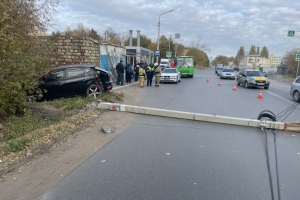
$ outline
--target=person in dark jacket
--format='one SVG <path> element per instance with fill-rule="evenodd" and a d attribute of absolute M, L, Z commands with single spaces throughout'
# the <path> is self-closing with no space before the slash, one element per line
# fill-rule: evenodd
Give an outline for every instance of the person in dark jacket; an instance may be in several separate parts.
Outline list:
<path fill-rule="evenodd" d="M 125 67 L 126 73 L 126 81 L 127 83 L 131 83 L 132 68 L 130 62 L 128 61 Z"/>
<path fill-rule="evenodd" d="M 120 83 L 122 87 L 124 84 L 124 69 L 123 62 L 121 59 L 120 62 L 117 64 L 116 69 L 118 75 L 117 78 L 116 85 L 120 85 Z"/>

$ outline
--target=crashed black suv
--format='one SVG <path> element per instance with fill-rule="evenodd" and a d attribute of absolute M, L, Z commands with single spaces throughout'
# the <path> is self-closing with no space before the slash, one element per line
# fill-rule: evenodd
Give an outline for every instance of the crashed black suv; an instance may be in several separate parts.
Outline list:
<path fill-rule="evenodd" d="M 66 66 L 59 67 L 51 71 L 45 76 L 40 79 L 40 87 L 43 91 L 43 99 L 53 99 L 63 97 L 78 96 L 82 95 L 87 96 L 91 96 L 98 97 L 102 92 L 107 91 L 112 89 L 112 85 L 110 81 L 109 72 L 95 67 L 94 65 L 70 65 Z"/>

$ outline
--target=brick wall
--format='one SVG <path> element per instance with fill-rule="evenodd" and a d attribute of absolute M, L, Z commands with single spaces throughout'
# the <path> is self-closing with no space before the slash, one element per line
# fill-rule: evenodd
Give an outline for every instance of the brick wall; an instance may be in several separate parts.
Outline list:
<path fill-rule="evenodd" d="M 96 66 L 100 66 L 100 45 L 91 40 L 87 37 L 60 36 L 53 39 L 55 40 L 54 45 L 55 49 L 55 53 L 51 56 L 51 66 L 56 66 L 54 67 L 74 64 L 95 64 Z M 50 39 L 50 37 L 47 38 Z"/>

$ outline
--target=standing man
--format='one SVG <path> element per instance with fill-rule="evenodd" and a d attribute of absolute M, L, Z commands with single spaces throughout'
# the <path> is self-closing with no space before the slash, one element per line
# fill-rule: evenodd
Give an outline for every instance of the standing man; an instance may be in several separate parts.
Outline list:
<path fill-rule="evenodd" d="M 133 80 L 138 81 L 139 75 L 139 63 L 137 60 L 134 67 L 135 75 L 135 79 Z"/>
<path fill-rule="evenodd" d="M 155 63 L 154 66 L 155 81 L 155 87 L 159 87 L 161 73 L 161 69 L 159 65 L 158 67 L 158 63 Z"/>
<path fill-rule="evenodd" d="M 116 85 L 120 85 L 120 83 L 122 87 L 124 84 L 124 69 L 123 62 L 121 59 L 120 62 L 117 64 L 116 69 L 118 76 L 117 75 L 117 80 Z"/>
<path fill-rule="evenodd" d="M 127 83 L 131 83 L 131 79 L 132 69 L 130 62 L 131 61 L 128 61 L 125 67 L 126 73 L 126 81 Z"/>
<path fill-rule="evenodd" d="M 154 65 L 152 64 L 150 64 L 147 69 L 147 88 L 148 86 L 152 87 L 152 82 L 154 71 Z"/>
<path fill-rule="evenodd" d="M 140 87 L 144 87 L 144 83 L 146 74 L 145 73 L 145 69 L 141 66 L 139 66 L 139 83 Z"/>

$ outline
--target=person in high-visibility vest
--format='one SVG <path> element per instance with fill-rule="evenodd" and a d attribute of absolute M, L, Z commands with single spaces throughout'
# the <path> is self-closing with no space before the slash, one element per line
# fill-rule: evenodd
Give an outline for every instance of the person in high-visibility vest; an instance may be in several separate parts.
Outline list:
<path fill-rule="evenodd" d="M 148 68 L 147 66 L 147 72 L 146 70 L 147 76 L 147 88 L 148 86 L 152 87 L 152 82 L 154 70 L 154 65 L 153 64 L 149 64 Z"/>
<path fill-rule="evenodd" d="M 141 66 L 139 66 L 139 83 L 140 87 L 144 87 L 144 83 L 146 74 L 145 73 L 145 69 Z"/>
<path fill-rule="evenodd" d="M 158 63 L 156 63 L 154 64 L 154 68 L 155 82 L 155 87 L 159 87 L 161 73 L 161 69 L 159 65 L 158 67 Z"/>

